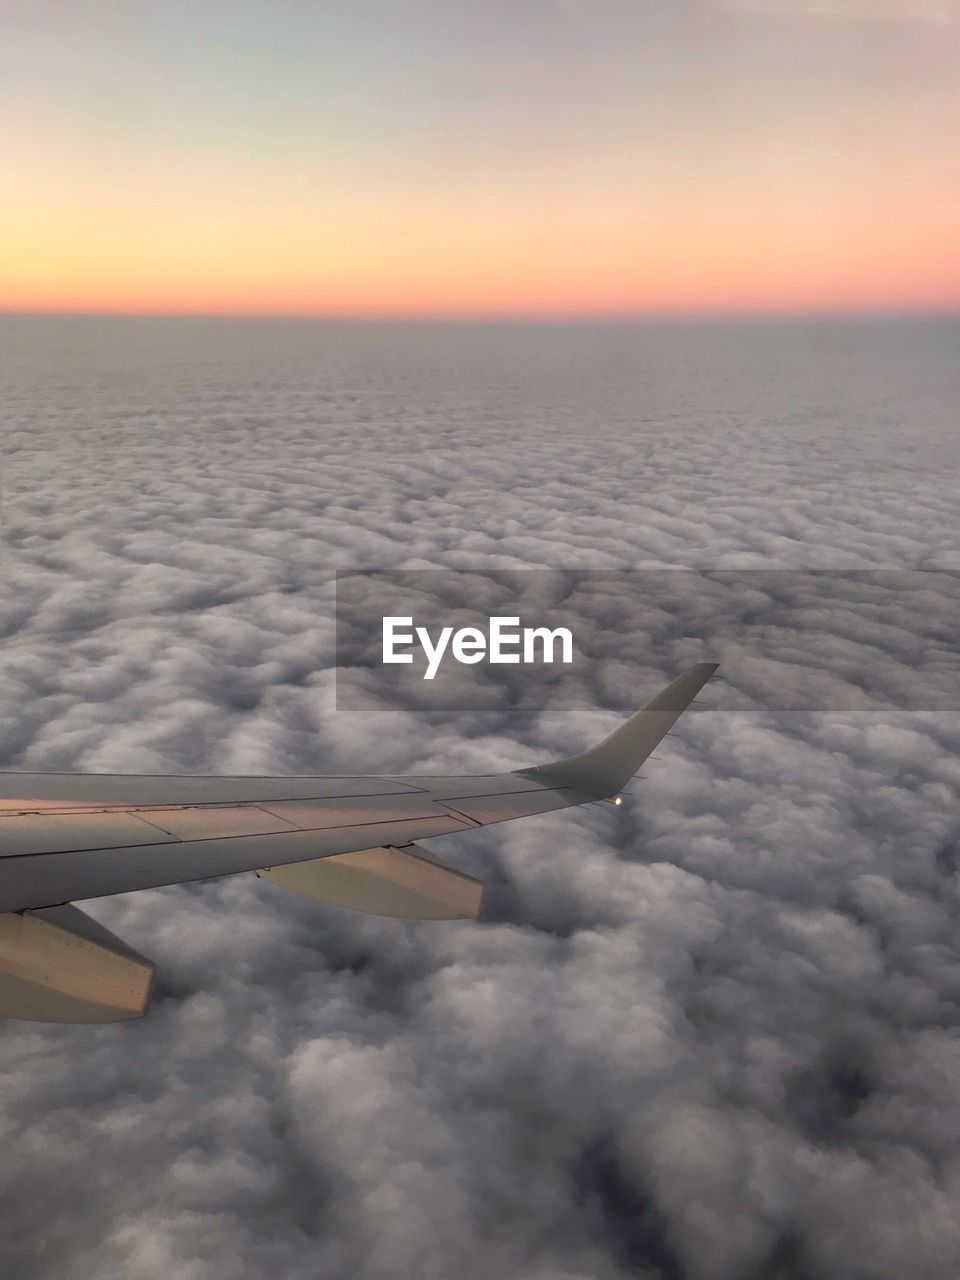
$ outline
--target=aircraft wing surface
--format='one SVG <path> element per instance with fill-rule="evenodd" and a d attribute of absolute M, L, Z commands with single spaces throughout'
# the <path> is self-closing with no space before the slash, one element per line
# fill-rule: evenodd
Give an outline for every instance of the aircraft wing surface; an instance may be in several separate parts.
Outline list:
<path fill-rule="evenodd" d="M 419 840 L 610 798 L 629 780 L 716 669 L 715 663 L 694 665 L 600 744 L 572 758 L 533 768 L 484 776 L 322 777 L 225 777 L 0 773 L 0 1015 L 100 1022 L 141 1015 L 145 1010 L 153 966 L 69 904 L 91 898 L 251 871 L 301 894 L 363 911 L 408 918 L 463 918 L 477 915 L 483 887 L 415 844 Z M 104 976 L 112 965 L 123 978 L 111 997 Z"/>

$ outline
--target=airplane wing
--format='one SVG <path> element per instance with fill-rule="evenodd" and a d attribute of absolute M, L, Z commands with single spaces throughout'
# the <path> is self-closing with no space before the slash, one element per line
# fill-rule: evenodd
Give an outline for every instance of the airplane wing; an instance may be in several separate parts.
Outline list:
<path fill-rule="evenodd" d="M 715 671 L 716 664 L 697 663 L 598 745 L 569 759 L 507 773 L 482 776 L 312 777 L 226 777 L 0 773 L 0 1015 L 53 1021 L 103 1022 L 142 1016 L 148 1004 L 154 966 L 70 903 L 148 888 L 248 872 L 315 899 L 381 915 L 427 919 L 472 918 L 479 910 L 483 886 L 416 845 L 419 840 L 610 798 L 626 784 Z"/>

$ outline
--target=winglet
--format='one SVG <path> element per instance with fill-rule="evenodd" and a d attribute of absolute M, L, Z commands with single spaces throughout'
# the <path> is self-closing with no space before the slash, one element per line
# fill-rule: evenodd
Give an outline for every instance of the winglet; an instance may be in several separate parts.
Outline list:
<path fill-rule="evenodd" d="M 601 742 L 578 755 L 521 772 L 534 775 L 555 785 L 569 787 L 600 799 L 615 795 L 633 776 L 717 669 L 719 664 L 699 663 L 692 666 Z"/>

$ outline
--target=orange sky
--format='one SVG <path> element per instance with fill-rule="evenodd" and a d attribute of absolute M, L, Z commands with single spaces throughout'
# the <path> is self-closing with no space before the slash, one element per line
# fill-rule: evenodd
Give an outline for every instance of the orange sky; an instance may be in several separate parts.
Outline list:
<path fill-rule="evenodd" d="M 943 17 L 894 22 L 886 16 L 762 13 L 691 3 L 681 24 L 660 11 L 660 26 L 613 0 L 545 6 L 487 8 L 485 16 L 438 23 L 424 2 L 408 4 L 406 25 L 382 4 L 359 0 L 326 29 L 306 3 L 242 4 L 246 27 L 228 21 L 229 5 L 209 0 L 165 18 L 156 6 L 92 0 L 34 5 L 4 0 L 14 35 L 0 70 L 6 101 L 0 245 L 0 306 L 13 310 L 416 313 L 538 313 L 940 308 L 960 307 L 960 172 L 954 140 L 960 135 L 960 26 Z"/>

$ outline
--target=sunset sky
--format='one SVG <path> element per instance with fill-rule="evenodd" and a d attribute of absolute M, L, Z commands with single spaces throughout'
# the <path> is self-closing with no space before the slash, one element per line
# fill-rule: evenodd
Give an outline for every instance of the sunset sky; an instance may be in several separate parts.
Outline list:
<path fill-rule="evenodd" d="M 840 309 L 949 309 L 960 305 L 960 0 L 342 0 L 0 0 L 4 34 L 0 63 L 0 306 L 11 310 L 438 314 L 538 314 Z"/>

